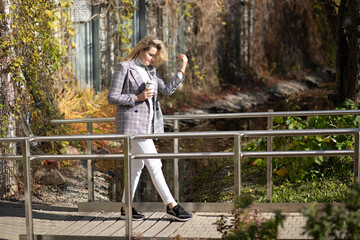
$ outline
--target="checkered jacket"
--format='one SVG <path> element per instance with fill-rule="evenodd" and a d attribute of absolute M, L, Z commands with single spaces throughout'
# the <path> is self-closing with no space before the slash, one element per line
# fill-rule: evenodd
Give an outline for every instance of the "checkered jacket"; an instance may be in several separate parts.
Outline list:
<path fill-rule="evenodd" d="M 150 120 L 150 110 L 148 101 L 141 101 L 135 102 L 135 96 L 141 93 L 145 88 L 145 83 L 136 69 L 136 64 L 132 61 L 120 62 L 117 67 L 108 93 L 108 102 L 111 104 L 116 105 L 116 132 L 119 134 L 147 134 Z M 153 133 L 163 133 L 164 131 L 163 116 L 158 98 L 158 92 L 166 95 L 170 95 L 175 92 L 176 89 L 182 81 L 176 74 L 169 83 L 164 82 L 156 73 L 156 69 L 152 68 L 152 78 L 156 83 L 154 98 L 154 112 Z"/>

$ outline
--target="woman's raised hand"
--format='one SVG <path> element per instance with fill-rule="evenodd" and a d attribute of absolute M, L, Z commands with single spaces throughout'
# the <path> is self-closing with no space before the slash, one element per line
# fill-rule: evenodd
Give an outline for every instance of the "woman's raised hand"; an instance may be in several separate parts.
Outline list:
<path fill-rule="evenodd" d="M 188 59 L 186 55 L 184 54 L 179 54 L 179 57 L 181 61 L 181 65 L 179 70 L 183 73 L 185 72 L 186 66 L 188 62 Z"/>

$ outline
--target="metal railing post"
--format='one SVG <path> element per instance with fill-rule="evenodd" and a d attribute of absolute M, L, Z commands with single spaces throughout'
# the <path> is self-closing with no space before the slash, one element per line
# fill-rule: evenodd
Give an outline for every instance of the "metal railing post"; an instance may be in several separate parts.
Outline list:
<path fill-rule="evenodd" d="M 272 190 L 273 186 L 272 171 L 272 157 L 267 157 L 267 202 L 271 203 L 272 201 Z M 272 151 L 273 139 L 273 137 L 272 136 L 268 136 L 267 139 L 267 150 L 268 152 Z M 273 118 L 272 116 L 268 116 L 267 121 L 267 128 L 268 130 L 272 130 L 273 128 Z M 274 112 L 271 109 L 267 111 L 270 112 Z"/>
<path fill-rule="evenodd" d="M 178 202 L 180 201 L 179 196 L 179 167 L 178 158 L 175 158 L 174 161 L 174 197 Z M 178 138 L 174 138 L 174 153 L 178 153 L 179 151 L 179 142 Z M 174 122 L 174 132 L 179 132 L 179 120 L 175 119 Z"/>
<path fill-rule="evenodd" d="M 130 143 L 131 145 L 131 140 L 130 136 L 129 136 L 124 139 L 124 171 L 125 199 L 125 217 L 126 215 L 125 224 L 125 229 L 126 239 L 132 239 L 132 208 L 131 189 L 131 163 L 132 155 L 130 150 L 131 148 Z"/>
<path fill-rule="evenodd" d="M 235 193 L 235 197 L 241 195 L 241 139 L 242 135 L 240 132 L 234 136 L 234 177 Z"/>
<path fill-rule="evenodd" d="M 360 165 L 360 132 L 356 132 L 354 138 L 355 136 L 354 157 L 354 183 L 358 181 L 359 181 Z"/>
<path fill-rule="evenodd" d="M 88 201 L 90 202 L 94 202 L 94 185 L 93 166 L 93 161 L 90 159 L 88 159 L 87 162 L 87 166 L 88 184 Z M 87 141 L 87 146 L 86 153 L 90 155 L 91 154 L 92 154 L 93 145 L 93 141 L 91 140 L 89 141 Z M 93 125 L 90 121 L 88 124 L 87 122 L 87 134 L 91 135 L 92 133 L 93 135 Z M 92 118 L 91 116 L 87 116 L 87 118 Z"/>
<path fill-rule="evenodd" d="M 26 226 L 27 239 L 29 240 L 33 240 L 34 238 L 33 218 L 32 213 L 32 199 L 31 194 L 32 196 L 31 189 L 32 189 L 31 184 L 31 178 L 30 157 L 31 154 L 30 151 L 30 143 L 28 137 L 24 142 L 23 164 L 24 172 L 24 184 L 25 204 Z"/>

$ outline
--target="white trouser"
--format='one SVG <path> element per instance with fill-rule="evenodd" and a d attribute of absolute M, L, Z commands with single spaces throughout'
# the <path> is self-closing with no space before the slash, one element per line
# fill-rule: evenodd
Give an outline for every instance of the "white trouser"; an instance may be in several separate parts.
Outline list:
<path fill-rule="evenodd" d="M 131 161 L 131 199 L 135 198 L 134 197 L 136 188 L 138 184 L 144 165 L 148 168 L 152 181 L 160 196 L 165 204 L 168 204 L 175 201 L 169 189 L 164 177 L 162 170 L 162 163 L 160 159 L 135 159 Z M 152 139 L 148 139 L 144 140 L 131 140 L 131 152 L 136 154 L 137 153 L 157 153 L 156 148 Z M 125 190 L 124 192 L 122 202 L 125 203 Z"/>

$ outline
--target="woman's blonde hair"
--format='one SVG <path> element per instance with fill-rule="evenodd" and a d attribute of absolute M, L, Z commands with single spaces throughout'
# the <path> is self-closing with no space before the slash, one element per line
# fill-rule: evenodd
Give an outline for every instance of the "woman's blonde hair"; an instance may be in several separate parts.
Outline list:
<path fill-rule="evenodd" d="M 130 53 L 125 59 L 126 61 L 138 58 L 139 55 L 141 51 L 146 51 L 150 49 L 150 47 L 156 47 L 158 51 L 156 57 L 155 55 L 154 67 L 157 67 L 168 60 L 168 53 L 166 47 L 163 42 L 159 39 L 155 37 L 151 36 L 146 36 L 137 43 L 134 47 Z"/>

